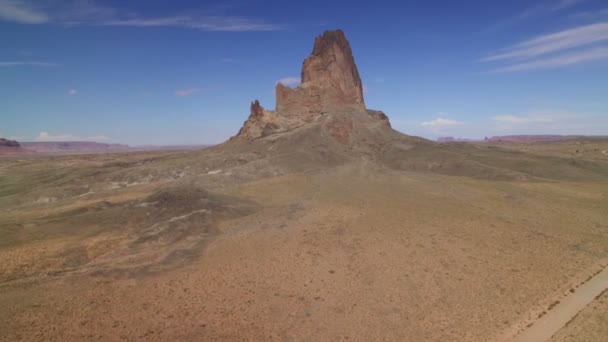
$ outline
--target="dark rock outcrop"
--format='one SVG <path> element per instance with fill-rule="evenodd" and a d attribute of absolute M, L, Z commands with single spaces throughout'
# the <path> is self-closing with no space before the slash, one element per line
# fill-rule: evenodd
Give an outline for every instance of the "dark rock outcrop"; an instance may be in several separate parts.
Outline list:
<path fill-rule="evenodd" d="M 17 141 L 13 140 L 9 140 L 4 138 L 0 138 L 0 146 L 10 148 L 19 148 L 20 146 L 20 145 Z"/>

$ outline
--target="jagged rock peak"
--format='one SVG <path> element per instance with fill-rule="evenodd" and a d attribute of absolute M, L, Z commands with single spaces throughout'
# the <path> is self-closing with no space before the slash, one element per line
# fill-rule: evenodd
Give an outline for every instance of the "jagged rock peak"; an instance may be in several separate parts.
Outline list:
<path fill-rule="evenodd" d="M 250 111 L 250 115 L 253 116 L 262 116 L 264 111 L 264 108 L 260 105 L 259 100 L 256 99 L 256 100 L 251 103 Z"/>
<path fill-rule="evenodd" d="M 324 117 L 337 113 L 351 113 L 359 117 L 372 118 L 374 123 L 380 122 L 384 126 L 390 129 L 390 122 L 384 113 L 366 109 L 363 97 L 363 88 L 350 45 L 344 34 L 341 30 L 325 32 L 316 38 L 311 55 L 304 60 L 301 73 L 301 84 L 295 88 L 291 88 L 279 83 L 276 87 L 276 111 L 265 110 L 257 100 L 252 103 L 249 117 L 235 138 L 242 138 L 246 140 L 252 140 L 272 134 L 284 132 L 315 122 Z"/>
<path fill-rule="evenodd" d="M 350 45 L 342 30 L 327 31 L 316 38 L 312 54 L 304 60 L 301 75 L 301 85 L 294 89 L 287 87 L 279 83 L 276 88 L 276 111 L 284 116 L 297 117 L 305 122 L 310 122 L 321 114 L 337 109 L 350 108 L 354 110 L 365 111 L 362 83 L 356 66 Z"/>
<path fill-rule="evenodd" d="M 350 45 L 342 30 L 335 30 L 333 31 L 326 31 L 315 39 L 315 41 L 312 53 L 304 62 L 301 74 L 302 84 L 314 83 L 323 88 L 336 88 L 340 91 L 339 95 L 343 97 L 341 100 L 348 104 L 364 104 L 362 84 Z"/>
<path fill-rule="evenodd" d="M 277 115 L 276 112 L 267 110 L 262 107 L 258 100 L 256 100 L 251 103 L 250 110 L 250 114 L 248 118 L 244 123 L 243 126 L 239 131 L 237 135 L 232 138 L 241 137 L 250 140 L 256 139 L 271 134 L 286 130 L 294 126 L 294 123 L 287 118 Z"/>

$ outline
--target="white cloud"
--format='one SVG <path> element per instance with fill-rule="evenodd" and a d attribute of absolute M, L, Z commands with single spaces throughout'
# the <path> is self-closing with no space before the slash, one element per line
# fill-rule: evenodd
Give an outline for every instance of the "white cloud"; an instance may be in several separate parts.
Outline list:
<path fill-rule="evenodd" d="M 553 122 L 553 119 L 542 115 L 529 115 L 525 116 L 507 115 L 501 115 L 493 117 L 493 120 L 500 123 L 515 124 L 543 123 Z"/>
<path fill-rule="evenodd" d="M 0 0 L 0 18 L 1 18 L 7 21 L 25 24 L 40 24 L 48 22 L 49 20 L 48 16 L 44 13 L 37 10 L 22 1 L 14 0 Z"/>
<path fill-rule="evenodd" d="M 191 88 L 187 89 L 175 90 L 175 95 L 180 97 L 184 97 L 193 95 L 202 91 L 202 89 L 200 88 Z"/>
<path fill-rule="evenodd" d="M 141 27 L 176 27 L 196 29 L 207 31 L 227 31 L 231 32 L 244 31 L 275 31 L 285 29 L 282 25 L 267 22 L 261 19 L 249 18 L 237 16 L 219 15 L 192 15 L 192 11 L 181 14 L 155 18 L 142 16 L 136 13 L 101 6 L 92 1 L 71 1 L 67 2 L 55 1 L 38 2 L 33 0 L 0 0 L 0 18 L 9 21 L 27 24 L 34 24 L 51 23 L 70 26 L 118 26 Z"/>
<path fill-rule="evenodd" d="M 559 1 L 554 1 L 553 6 L 550 8 L 553 10 L 559 10 L 571 7 L 584 2 L 589 1 L 587 0 L 557 0 Z"/>
<path fill-rule="evenodd" d="M 608 59 L 608 48 L 596 48 L 577 52 L 564 54 L 549 58 L 540 59 L 522 63 L 520 63 L 496 69 L 494 72 L 512 72 L 539 69 L 548 69 L 577 64 L 590 61 Z"/>
<path fill-rule="evenodd" d="M 515 25 L 520 24 L 522 21 L 549 15 L 571 8 L 589 0 L 545 0 L 541 1 L 537 1 L 538 4 L 528 8 L 515 15 L 496 22 L 491 26 L 482 31 L 487 33 Z"/>
<path fill-rule="evenodd" d="M 174 17 L 122 19 L 111 20 L 98 23 L 99 25 L 116 26 L 149 27 L 179 27 L 197 29 L 208 31 L 226 31 L 231 32 L 254 31 L 275 31 L 285 29 L 280 25 L 268 23 L 262 20 L 252 19 L 242 17 L 226 16 L 205 16 L 201 17 L 181 16 L 174 16 Z"/>
<path fill-rule="evenodd" d="M 543 35 L 517 44 L 507 48 L 496 54 L 483 58 L 482 61 L 491 61 L 521 59 L 529 58 L 545 54 L 583 46 L 602 41 L 608 40 L 608 22 L 588 25 L 565 30 L 555 33 Z"/>
<path fill-rule="evenodd" d="M 102 142 L 109 140 L 109 138 L 103 135 L 93 136 L 87 136 L 83 137 L 75 135 L 67 134 L 52 135 L 47 132 L 41 132 L 34 140 L 38 142 L 58 142 L 79 141 Z"/>
<path fill-rule="evenodd" d="M 603 9 L 592 11 L 586 11 L 574 13 L 570 15 L 570 18 L 577 19 L 588 20 L 588 21 L 605 19 L 608 18 L 608 8 L 603 8 Z"/>
<path fill-rule="evenodd" d="M 0 61 L 0 67 L 14 67 L 25 66 L 46 67 L 55 67 L 59 66 L 59 64 L 50 62 L 36 62 L 16 61 Z"/>
<path fill-rule="evenodd" d="M 422 126 L 434 127 L 439 128 L 437 127 L 442 127 L 458 125 L 462 124 L 463 123 L 452 119 L 442 118 L 440 117 L 433 120 L 424 122 L 421 123 Z"/>
<path fill-rule="evenodd" d="M 286 77 L 281 79 L 276 82 L 277 84 L 280 83 L 286 86 L 296 86 L 300 84 L 300 78 L 298 77 L 292 76 L 294 77 Z"/>
<path fill-rule="evenodd" d="M 22 136 L 7 136 L 0 133 L 0 138 L 4 138 L 8 140 L 14 140 L 20 142 L 22 142 L 26 140 L 26 138 Z"/>
<path fill-rule="evenodd" d="M 71 89 L 67 91 L 68 95 L 73 96 L 77 94 L 79 92 L 75 89 Z"/>
<path fill-rule="evenodd" d="M 547 69 L 579 64 L 592 61 L 608 59 L 608 47 L 596 45 L 602 42 L 608 41 L 608 21 L 577 27 L 554 33 L 542 35 L 511 46 L 480 60 L 486 62 L 505 62 L 511 64 L 497 68 L 491 72 L 511 72 L 540 69 Z"/>
<path fill-rule="evenodd" d="M 413 114 L 404 114 L 401 118 L 398 114 L 390 117 L 393 127 L 407 134 L 422 136 L 433 139 L 443 136 L 474 139 L 481 139 L 485 136 L 532 134 L 586 135 L 608 135 L 608 115 L 604 112 L 567 111 L 556 109 L 554 110 L 537 110 L 525 112 L 503 114 L 499 113 L 483 118 L 471 118 L 461 124 L 449 125 L 421 125 L 419 121 L 409 119 Z"/>
<path fill-rule="evenodd" d="M 608 130 L 608 118 L 605 114 L 591 113 L 582 113 L 558 111 L 538 111 L 525 114 L 511 115 L 513 114 L 492 117 L 494 124 L 487 126 L 492 135 L 510 134 L 548 134 L 581 135 L 605 135 Z"/>
<path fill-rule="evenodd" d="M 525 19 L 541 15 L 566 9 L 577 5 L 588 0 L 553 0 L 527 9 L 520 13 L 517 17 L 519 19 Z"/>
<path fill-rule="evenodd" d="M 363 84 L 362 87 L 363 94 L 367 94 L 369 91 L 369 87 L 367 85 Z"/>

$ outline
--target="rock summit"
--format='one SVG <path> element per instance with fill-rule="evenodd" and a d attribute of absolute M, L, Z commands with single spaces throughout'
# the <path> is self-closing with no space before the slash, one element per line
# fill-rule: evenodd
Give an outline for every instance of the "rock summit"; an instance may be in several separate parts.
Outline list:
<path fill-rule="evenodd" d="M 290 88 L 280 83 L 276 85 L 276 111 L 265 110 L 256 99 L 252 104 L 249 117 L 239 132 L 233 139 L 239 139 L 252 140 L 276 133 L 285 132 L 312 122 L 325 115 L 337 112 L 362 112 L 390 127 L 388 119 L 383 112 L 366 109 L 363 94 L 363 87 L 350 45 L 342 30 L 325 32 L 316 38 L 311 55 L 304 60 L 301 73 L 301 84 L 295 88 Z"/>

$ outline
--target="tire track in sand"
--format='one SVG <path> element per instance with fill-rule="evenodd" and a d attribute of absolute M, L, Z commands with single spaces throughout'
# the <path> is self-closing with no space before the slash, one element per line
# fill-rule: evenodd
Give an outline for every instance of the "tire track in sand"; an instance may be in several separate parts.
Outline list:
<path fill-rule="evenodd" d="M 582 285 L 573 293 L 562 300 L 556 305 L 546 314 L 537 320 L 528 328 L 523 331 L 514 338 L 512 342 L 540 342 L 549 340 L 552 336 L 565 326 L 584 308 L 603 292 L 608 289 L 608 266 L 599 273 Z"/>

